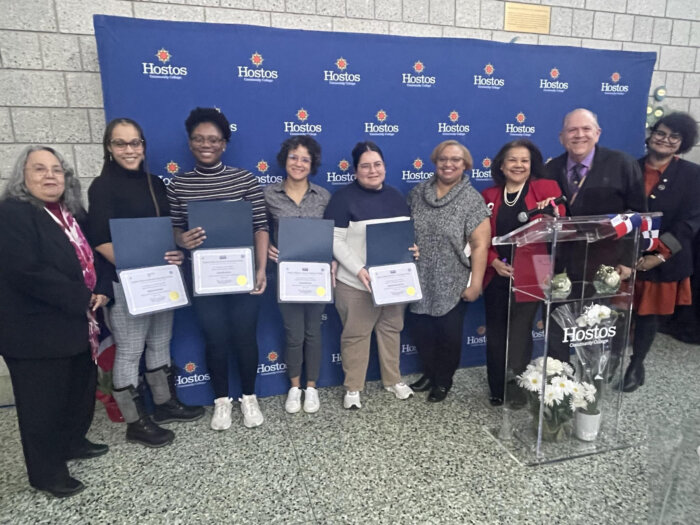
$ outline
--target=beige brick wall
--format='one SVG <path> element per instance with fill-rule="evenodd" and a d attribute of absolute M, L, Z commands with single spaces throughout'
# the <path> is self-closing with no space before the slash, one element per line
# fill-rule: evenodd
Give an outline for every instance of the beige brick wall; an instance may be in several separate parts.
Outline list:
<path fill-rule="evenodd" d="M 105 123 L 92 20 L 93 13 L 167 20 L 249 24 L 274 27 L 416 36 L 475 38 L 507 42 L 518 36 L 517 42 L 637 51 L 656 51 L 658 56 L 651 88 L 666 84 L 669 96 L 662 104 L 671 109 L 688 111 L 700 120 L 700 0 L 524 0 L 520 2 L 552 6 L 550 35 L 508 33 L 503 30 L 505 2 L 498 0 L 98 0 L 0 0 L 0 180 L 6 178 L 18 152 L 26 143 L 53 143 L 76 167 L 79 175 L 86 183 L 98 173 L 101 163 L 100 137 Z M 686 156 L 700 163 L 700 146 Z"/>

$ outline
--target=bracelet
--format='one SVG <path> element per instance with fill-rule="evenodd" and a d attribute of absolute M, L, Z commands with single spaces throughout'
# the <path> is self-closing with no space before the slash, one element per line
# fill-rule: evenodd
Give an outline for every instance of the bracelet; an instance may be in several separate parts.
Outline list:
<path fill-rule="evenodd" d="M 654 253 L 653 255 L 660 259 L 662 263 L 664 263 L 666 262 L 666 258 L 662 255 L 659 253 Z"/>

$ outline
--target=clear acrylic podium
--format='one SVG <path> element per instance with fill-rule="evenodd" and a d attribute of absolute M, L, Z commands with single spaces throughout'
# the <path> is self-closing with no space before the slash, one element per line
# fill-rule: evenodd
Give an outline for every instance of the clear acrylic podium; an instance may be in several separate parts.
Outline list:
<path fill-rule="evenodd" d="M 542 217 L 526 224 L 507 235 L 492 239 L 493 245 L 509 245 L 513 270 L 510 286 L 508 325 L 501 328 L 509 333 L 516 302 L 540 302 L 544 332 L 544 345 L 525 370 L 513 369 L 512 363 L 523 363 L 532 351 L 532 342 L 507 339 L 504 400 L 501 423 L 486 430 L 517 461 L 525 465 L 535 465 L 619 449 L 633 444 L 631 438 L 625 434 L 620 415 L 623 393 L 617 388 L 622 381 L 630 331 L 636 263 L 640 245 L 640 228 L 636 226 L 626 234 L 620 219 L 631 219 L 638 226 L 642 218 L 661 215 L 657 212 L 612 218 L 608 216 Z M 629 274 L 629 278 L 621 280 L 619 272 Z"/>

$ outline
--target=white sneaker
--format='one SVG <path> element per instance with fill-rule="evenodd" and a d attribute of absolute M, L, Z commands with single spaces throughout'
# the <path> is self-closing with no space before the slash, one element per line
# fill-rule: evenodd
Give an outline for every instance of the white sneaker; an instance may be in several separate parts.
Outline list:
<path fill-rule="evenodd" d="M 214 430 L 225 430 L 231 427 L 232 421 L 231 416 L 232 406 L 232 402 L 231 398 L 225 397 L 221 397 L 214 400 L 214 411 L 210 426 Z"/>
<path fill-rule="evenodd" d="M 320 406 L 320 402 L 318 392 L 316 388 L 312 387 L 307 387 L 304 392 L 305 392 L 303 409 L 307 413 L 315 413 L 319 410 Z"/>
<path fill-rule="evenodd" d="M 285 408 L 286 412 L 291 414 L 299 412 L 301 409 L 301 389 L 297 387 L 291 387 L 288 392 L 285 404 Z"/>
<path fill-rule="evenodd" d="M 244 424 L 247 428 L 251 428 L 259 426 L 263 423 L 264 419 L 263 415 L 260 410 L 255 393 L 251 395 L 244 395 L 238 400 L 241 404 L 241 409 L 244 419 Z"/>
<path fill-rule="evenodd" d="M 413 390 L 409 386 L 402 382 L 400 382 L 391 386 L 385 387 L 385 390 L 394 393 L 397 399 L 404 400 L 414 395 Z"/>
<path fill-rule="evenodd" d="M 357 409 L 361 408 L 360 395 L 359 391 L 347 391 L 344 397 L 344 408 L 348 409 L 353 408 L 357 408 Z"/>

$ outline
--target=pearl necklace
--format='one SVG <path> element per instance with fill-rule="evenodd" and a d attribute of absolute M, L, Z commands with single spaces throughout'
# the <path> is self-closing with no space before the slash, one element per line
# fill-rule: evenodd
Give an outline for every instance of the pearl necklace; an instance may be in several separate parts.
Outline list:
<path fill-rule="evenodd" d="M 505 185 L 504 184 L 503 196 L 503 200 L 506 205 L 510 207 L 514 206 L 517 202 L 519 199 L 524 187 L 524 185 L 521 186 L 516 195 L 514 199 L 511 201 L 508 200 L 507 195 L 508 193 Z"/>

